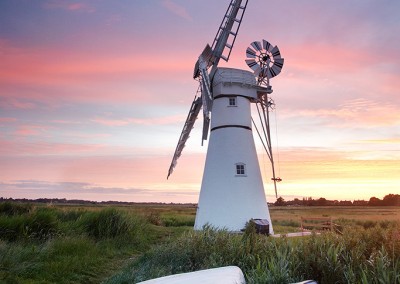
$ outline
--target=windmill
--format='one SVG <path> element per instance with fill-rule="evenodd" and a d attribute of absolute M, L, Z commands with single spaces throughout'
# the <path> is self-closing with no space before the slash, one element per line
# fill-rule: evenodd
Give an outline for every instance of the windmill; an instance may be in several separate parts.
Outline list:
<path fill-rule="evenodd" d="M 195 229 L 200 229 L 207 224 L 220 228 L 225 228 L 231 231 L 240 231 L 250 219 L 267 219 L 270 225 L 270 232 L 273 233 L 272 225 L 267 204 L 252 131 L 252 122 L 256 126 L 251 116 L 251 104 L 256 103 L 262 127 L 262 133 L 257 129 L 264 146 L 274 168 L 270 138 L 268 113 L 274 102 L 267 96 L 273 92 L 268 80 L 278 74 L 283 66 L 283 60 L 280 56 L 278 47 L 270 47 L 268 42 L 253 42 L 246 52 L 247 57 L 246 62 L 254 72 L 230 68 L 217 67 L 220 59 L 228 61 L 247 6 L 248 0 L 231 0 L 211 47 L 207 44 L 197 61 L 194 70 L 193 78 L 199 81 L 199 88 L 200 96 L 194 98 L 177 145 L 168 173 L 167 179 L 175 167 L 202 107 L 203 109 L 203 120 L 202 143 L 208 139 L 208 133 L 210 129 L 210 136 L 195 223 Z M 275 177 L 275 172 L 273 168 L 273 178 L 274 184 L 281 179 Z"/>

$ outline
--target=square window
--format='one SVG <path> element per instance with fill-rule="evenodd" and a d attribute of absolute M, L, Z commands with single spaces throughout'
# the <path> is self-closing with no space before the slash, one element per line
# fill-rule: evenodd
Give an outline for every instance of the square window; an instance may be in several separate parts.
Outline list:
<path fill-rule="evenodd" d="M 236 102 L 236 97 L 230 97 L 229 100 L 229 106 L 236 106 L 237 105 Z"/>
<path fill-rule="evenodd" d="M 245 165 L 243 164 L 236 164 L 236 174 L 239 175 L 245 175 Z"/>

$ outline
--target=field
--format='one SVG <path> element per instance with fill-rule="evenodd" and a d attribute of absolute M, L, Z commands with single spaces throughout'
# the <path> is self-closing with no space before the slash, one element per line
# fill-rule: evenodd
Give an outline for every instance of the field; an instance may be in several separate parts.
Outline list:
<path fill-rule="evenodd" d="M 242 268 L 248 283 L 287 283 L 310 279 L 317 280 L 321 283 L 400 283 L 400 207 L 270 207 L 275 233 L 283 234 L 299 231 L 301 218 L 330 217 L 340 228 L 341 233 L 327 232 L 299 238 L 273 238 L 255 234 L 254 227 L 248 226 L 244 234 L 234 234 L 209 228 L 197 233 L 192 230 L 196 209 L 194 205 L 150 204 L 120 205 L 27 204 L 6 202 L 0 204 L 0 283 L 132 283 L 165 275 L 227 265 L 236 265 Z"/>

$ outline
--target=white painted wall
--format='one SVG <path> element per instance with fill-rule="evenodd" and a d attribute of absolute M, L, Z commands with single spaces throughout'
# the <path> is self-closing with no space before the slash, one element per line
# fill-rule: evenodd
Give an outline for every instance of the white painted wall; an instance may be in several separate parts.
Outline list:
<path fill-rule="evenodd" d="M 247 129 L 236 127 L 227 127 L 211 131 L 198 206 L 194 228 L 200 230 L 207 223 L 218 228 L 225 228 L 231 231 L 240 231 L 251 218 L 268 219 L 270 224 L 270 233 L 274 233 L 267 204 L 252 131 Z M 211 121 L 211 129 L 221 126 L 238 125 L 251 128 L 250 100 L 256 98 L 255 81 L 254 75 L 250 72 L 236 69 L 224 68 L 218 68 L 213 85 L 214 89 L 213 94 L 215 99 L 213 105 Z M 246 173 L 245 177 L 236 175 L 236 163 L 245 163 Z M 215 98 L 221 95 L 238 95 L 236 107 L 229 106 L 229 97 Z"/>

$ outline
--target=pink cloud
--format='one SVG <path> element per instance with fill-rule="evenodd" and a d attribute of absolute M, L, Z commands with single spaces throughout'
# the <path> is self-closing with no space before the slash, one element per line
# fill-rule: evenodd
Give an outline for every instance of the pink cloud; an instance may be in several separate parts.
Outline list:
<path fill-rule="evenodd" d="M 303 109 L 299 110 L 295 113 L 291 112 L 284 115 L 288 117 L 300 116 L 325 119 L 327 124 L 337 127 L 347 127 L 352 125 L 356 125 L 360 127 L 385 126 L 397 125 L 400 120 L 400 113 L 396 105 L 389 103 L 384 103 L 362 98 L 348 100 L 336 108 Z"/>
<path fill-rule="evenodd" d="M 32 103 L 33 102 L 24 101 L 20 99 L 12 97 L 3 97 L 0 101 L 0 108 L 7 109 L 20 109 L 25 110 L 32 109 L 36 108 L 36 104 Z M 0 97 L 1 99 L 1 94 Z"/>
<path fill-rule="evenodd" d="M 151 118 L 132 118 L 118 119 L 100 118 L 96 118 L 91 120 L 94 122 L 102 125 L 111 126 L 118 126 L 131 125 L 129 124 L 136 125 L 164 125 L 177 123 L 181 123 L 184 121 L 185 117 L 182 115 L 176 115 L 174 116 L 161 117 Z"/>
<path fill-rule="evenodd" d="M 167 100 L 167 97 L 158 97 L 154 91 L 156 81 L 160 84 L 174 82 L 181 85 L 188 83 L 193 83 L 191 79 L 193 60 L 188 54 L 180 54 L 180 59 L 172 56 L 167 56 L 162 53 L 155 53 L 150 60 L 147 56 L 139 54 L 108 55 L 94 52 L 90 54 L 84 53 L 75 53 L 69 50 L 23 49 L 14 48 L 7 43 L 6 46 L 0 46 L 0 87 L 9 92 L 1 92 L 0 97 L 6 97 L 0 104 L 15 108 L 35 108 L 34 101 L 38 100 L 52 104 L 61 100 L 96 101 L 108 101 L 118 99 L 138 102 Z M 25 102 L 15 99 L 19 98 L 29 98 L 31 102 Z M 47 94 L 48 90 L 52 90 L 51 96 Z"/>
<path fill-rule="evenodd" d="M 66 155 L 100 154 L 101 153 L 105 154 L 110 153 L 113 151 L 112 147 L 107 147 L 101 144 L 91 144 L 55 143 L 43 141 L 33 143 L 28 141 L 17 139 L 14 140 L 2 139 L 0 141 L 0 154 L 5 156 L 14 155 L 18 157 L 21 156 L 29 156 L 52 155 L 57 155 L 61 156 Z M 17 130 L 17 135 L 22 136 L 38 136 L 41 132 L 40 128 L 31 127 L 27 126 L 23 126 Z"/>
<path fill-rule="evenodd" d="M 165 7 L 171 12 L 176 15 L 182 18 L 187 20 L 192 21 L 192 19 L 191 17 L 185 8 L 177 4 L 171 0 L 163 0 L 162 4 Z"/>
<path fill-rule="evenodd" d="M 172 73 L 190 70 L 189 75 L 193 66 L 192 58 L 186 60 L 184 54 L 180 53 L 180 60 L 176 57 L 166 56 L 162 53 L 153 54 L 151 60 L 146 56 L 139 54 L 107 55 L 94 52 L 90 54 L 84 53 L 74 53 L 69 50 L 47 50 L 43 49 L 39 50 L 14 48 L 8 44 L 5 46 L 0 46 L 0 62 L 2 68 L 0 71 L 0 83 L 35 83 L 43 85 L 57 85 L 93 81 L 112 79 L 116 76 L 128 76 L 132 78 L 143 78 L 151 74 L 155 75 L 160 74 L 173 76 Z"/>
<path fill-rule="evenodd" d="M 45 126 L 35 125 L 19 125 L 17 129 L 15 130 L 14 135 L 21 136 L 37 136 L 42 134 L 49 128 Z"/>
<path fill-rule="evenodd" d="M 0 117 L 0 123 L 5 123 L 16 122 L 17 120 L 16 118 L 8 117 Z"/>
<path fill-rule="evenodd" d="M 74 2 L 63 0 L 50 0 L 45 4 L 45 8 L 52 9 L 61 9 L 69 11 L 80 12 L 86 12 L 91 13 L 95 11 L 94 7 L 91 6 L 85 3 L 79 2 Z"/>
<path fill-rule="evenodd" d="M 190 184 L 194 183 L 198 184 L 201 180 L 202 168 L 204 164 L 204 155 L 191 155 L 187 152 L 185 158 L 180 159 L 179 164 L 174 173 L 167 182 L 166 178 L 169 165 L 172 157 L 163 155 L 153 155 L 131 156 L 127 155 L 119 156 L 77 156 L 71 155 L 57 156 L 53 155 L 33 156 L 4 156 L 0 165 L 0 180 L 4 181 L 19 180 L 27 180 L 31 179 L 53 181 L 87 182 L 105 186 L 117 186 L 131 187 L 131 186 L 156 188 L 160 186 L 174 188 L 180 187 L 184 184 Z"/>

